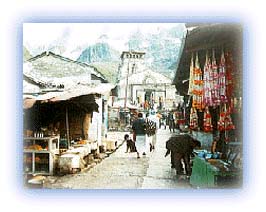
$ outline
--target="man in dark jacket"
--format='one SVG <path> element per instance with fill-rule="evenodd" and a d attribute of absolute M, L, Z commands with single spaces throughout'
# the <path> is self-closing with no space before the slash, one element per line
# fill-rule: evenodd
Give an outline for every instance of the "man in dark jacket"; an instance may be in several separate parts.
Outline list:
<path fill-rule="evenodd" d="M 179 135 L 175 135 L 171 137 L 170 138 L 166 143 L 166 147 L 167 151 L 165 157 L 169 154 L 171 153 L 171 161 L 172 167 L 176 168 L 177 175 L 183 174 L 182 169 L 182 165 L 181 160 L 183 159 L 185 166 L 186 175 L 191 176 L 190 157 L 194 148 L 199 147 L 201 147 L 201 143 L 195 139 L 193 138 L 188 134 L 181 134 Z"/>
<path fill-rule="evenodd" d="M 140 153 L 143 153 L 141 154 L 146 155 L 147 149 L 146 140 L 145 135 L 146 137 L 146 123 L 144 119 L 143 118 L 143 114 L 141 113 L 138 114 L 138 119 L 134 121 L 132 125 L 133 133 L 134 133 L 136 138 L 135 142 L 137 153 L 137 158 L 140 158 Z"/>
<path fill-rule="evenodd" d="M 175 125 L 174 116 L 173 112 L 170 112 L 168 116 L 169 129 L 171 133 L 172 131 L 175 132 Z"/>

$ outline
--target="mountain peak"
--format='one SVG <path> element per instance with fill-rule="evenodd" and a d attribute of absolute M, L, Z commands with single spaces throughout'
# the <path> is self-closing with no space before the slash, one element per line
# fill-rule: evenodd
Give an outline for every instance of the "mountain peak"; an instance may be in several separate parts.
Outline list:
<path fill-rule="evenodd" d="M 102 42 L 101 43 L 97 43 L 93 45 L 88 47 L 84 50 L 83 51 L 77 60 L 77 61 L 89 63 L 100 62 L 104 62 L 119 61 L 119 52 L 111 48 L 108 43 Z"/>

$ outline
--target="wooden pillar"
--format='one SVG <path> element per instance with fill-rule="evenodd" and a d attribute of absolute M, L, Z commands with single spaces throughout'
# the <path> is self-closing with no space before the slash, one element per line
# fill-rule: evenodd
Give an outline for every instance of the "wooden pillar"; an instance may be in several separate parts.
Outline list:
<path fill-rule="evenodd" d="M 67 138 L 68 146 L 70 146 L 70 141 L 69 130 L 69 126 L 68 113 L 68 109 L 66 106 L 66 124 Z"/>
<path fill-rule="evenodd" d="M 83 128 L 84 136 L 86 140 L 88 139 L 89 129 L 91 121 L 91 115 L 92 114 L 89 113 L 85 114 L 85 116 L 83 122 Z"/>

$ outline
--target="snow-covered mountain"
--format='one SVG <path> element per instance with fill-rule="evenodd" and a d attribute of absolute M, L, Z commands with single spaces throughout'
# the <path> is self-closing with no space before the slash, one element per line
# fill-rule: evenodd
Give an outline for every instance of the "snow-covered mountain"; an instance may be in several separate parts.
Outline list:
<path fill-rule="evenodd" d="M 68 58 L 82 62 L 85 62 L 89 64 L 112 63 L 119 63 L 122 51 L 128 51 L 128 50 L 145 52 L 146 64 L 149 67 L 154 70 L 169 76 L 173 75 L 176 69 L 182 37 L 184 36 L 185 26 L 181 24 L 178 24 L 171 28 L 162 28 L 158 27 L 158 29 L 153 31 L 149 31 L 145 33 L 139 29 L 133 31 L 121 40 L 119 41 L 123 43 L 124 48 L 118 48 L 115 44 L 113 39 L 105 33 L 100 34 L 94 44 L 89 44 L 84 39 L 78 43 L 76 39 L 75 41 L 78 45 L 73 45 L 73 39 L 70 37 L 72 32 L 68 29 L 63 31 L 59 36 L 54 38 L 53 41 L 45 45 L 28 42 L 25 46 L 29 51 L 29 53 L 33 56 L 40 54 L 44 51 L 50 51 Z M 114 41 L 118 43 L 118 40 Z"/>
<path fill-rule="evenodd" d="M 110 47 L 111 46 L 107 43 L 97 43 L 94 45 L 92 45 L 83 50 L 81 54 L 76 61 L 89 63 L 100 62 L 110 62 L 119 61 L 119 59 L 120 53 L 116 50 Z"/>
<path fill-rule="evenodd" d="M 177 62 L 181 45 L 181 41 L 184 34 L 184 27 L 182 25 L 166 30 L 159 30 L 155 33 L 143 34 L 139 29 L 131 33 L 125 45 L 126 46 L 125 51 L 131 50 L 134 51 L 140 51 L 146 53 L 145 57 L 147 66 L 158 72 L 162 73 L 170 77 L 173 74 L 177 67 Z M 112 44 L 103 42 L 104 43 L 98 43 L 94 45 L 88 46 L 81 54 L 78 58 L 78 61 L 90 63 L 100 62 L 104 63 L 109 62 L 119 62 L 120 56 L 122 52 L 120 52 L 111 47 Z"/>

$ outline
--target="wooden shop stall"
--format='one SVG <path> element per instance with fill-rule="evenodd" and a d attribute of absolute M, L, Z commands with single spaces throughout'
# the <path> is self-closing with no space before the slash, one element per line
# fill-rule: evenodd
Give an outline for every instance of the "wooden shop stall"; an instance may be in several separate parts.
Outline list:
<path fill-rule="evenodd" d="M 24 150 L 24 170 L 25 174 L 31 174 L 36 175 L 40 174 L 45 175 L 51 175 L 56 173 L 56 171 L 69 171 L 82 168 L 86 165 L 89 154 L 93 152 L 97 151 L 99 145 L 97 138 L 91 139 L 89 133 L 90 124 L 92 124 L 93 112 L 98 112 L 99 105 L 95 101 L 103 91 L 103 86 L 101 89 L 101 93 L 99 86 L 94 88 L 86 86 L 59 93 L 48 93 L 36 96 L 24 95 Z"/>
<path fill-rule="evenodd" d="M 185 103 L 183 108 L 186 112 L 186 124 L 190 129 L 194 137 L 201 141 L 202 147 L 201 151 L 195 152 L 196 156 L 193 160 L 192 173 L 190 179 L 190 183 L 196 187 L 204 187 L 241 186 L 242 182 L 242 161 L 243 153 L 242 148 L 243 144 L 242 139 L 242 27 L 238 24 L 186 24 L 188 30 L 186 36 L 184 37 L 182 49 L 174 81 L 178 94 L 184 96 Z"/>

